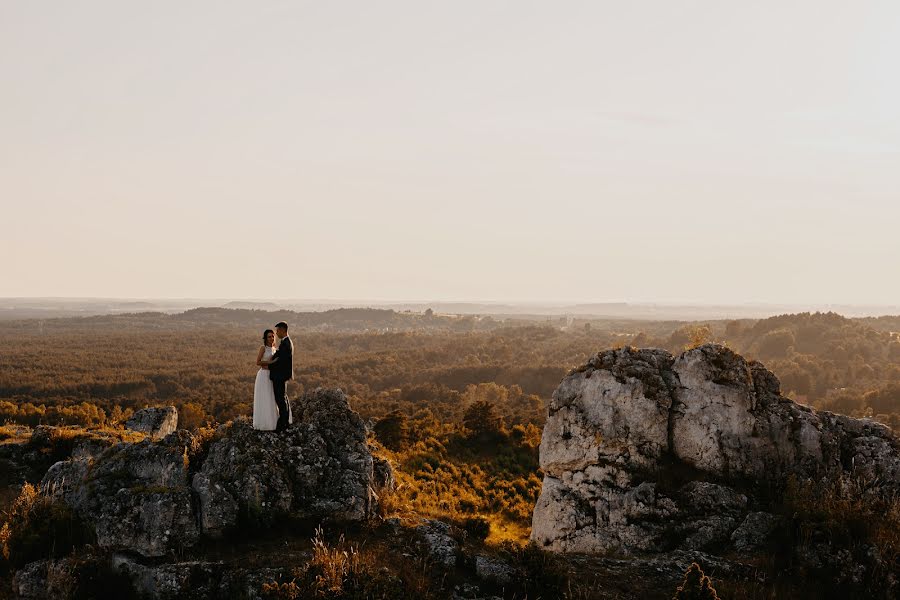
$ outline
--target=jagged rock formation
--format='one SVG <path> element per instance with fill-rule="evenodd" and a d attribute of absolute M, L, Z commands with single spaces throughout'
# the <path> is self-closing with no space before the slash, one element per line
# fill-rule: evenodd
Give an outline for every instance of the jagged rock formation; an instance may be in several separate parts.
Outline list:
<path fill-rule="evenodd" d="M 872 481 L 873 492 L 888 496 L 900 491 L 900 442 L 889 429 L 877 423 L 811 410 L 781 396 L 779 380 L 758 362 L 748 362 L 724 346 L 705 345 L 674 357 L 664 350 L 623 348 L 599 353 L 561 382 L 553 397 L 540 448 L 540 465 L 545 475 L 542 491 L 534 511 L 532 539 L 547 549 L 564 552 L 631 551 L 664 551 L 679 548 L 699 549 L 730 544 L 745 548 L 761 544 L 777 522 L 777 517 L 768 513 L 764 492 L 783 485 L 789 476 L 805 479 L 835 478 L 851 474 Z"/>
<path fill-rule="evenodd" d="M 283 434 L 255 431 L 246 423 L 235 424 L 228 435 L 212 444 L 199 472 L 193 476 L 192 487 L 200 501 L 200 523 L 204 533 L 215 536 L 234 526 L 243 514 L 261 522 L 270 524 L 282 514 L 291 514 L 297 517 L 327 517 L 334 520 L 361 521 L 373 515 L 379 484 L 392 481 L 392 475 L 384 475 L 387 462 L 374 460 L 367 446 L 364 423 L 357 413 L 351 410 L 344 394 L 338 390 L 317 390 L 304 396 L 294 408 L 294 416 L 298 423 Z"/>
<path fill-rule="evenodd" d="M 178 422 L 178 416 L 177 409 L 172 406 L 167 407 L 154 407 L 142 409 L 135 412 L 126 422 L 125 427 L 130 430 L 141 432 L 146 434 L 154 440 L 160 440 L 166 436 L 176 431 Z"/>
<path fill-rule="evenodd" d="M 390 481 L 389 466 L 375 460 L 367 447 L 364 424 L 340 390 L 318 390 L 305 394 L 294 406 L 295 424 L 283 433 L 255 431 L 245 420 L 220 427 L 209 441 L 200 439 L 181 429 L 160 440 L 118 444 L 95 458 L 84 456 L 53 464 L 40 484 L 43 492 L 70 505 L 79 516 L 94 527 L 99 549 L 128 552 L 145 557 L 159 557 L 195 544 L 203 534 L 214 538 L 242 524 L 272 525 L 284 516 L 361 522 L 375 511 L 378 484 L 374 472 Z"/>

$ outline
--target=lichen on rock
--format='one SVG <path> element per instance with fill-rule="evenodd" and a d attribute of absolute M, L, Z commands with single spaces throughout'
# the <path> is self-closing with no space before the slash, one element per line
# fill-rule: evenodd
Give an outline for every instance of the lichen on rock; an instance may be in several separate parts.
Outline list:
<path fill-rule="evenodd" d="M 141 432 L 146 434 L 154 440 L 159 440 L 176 431 L 178 423 L 178 416 L 177 409 L 171 405 L 167 407 L 152 407 L 139 410 L 134 413 L 126 422 L 125 427 L 130 430 Z"/>

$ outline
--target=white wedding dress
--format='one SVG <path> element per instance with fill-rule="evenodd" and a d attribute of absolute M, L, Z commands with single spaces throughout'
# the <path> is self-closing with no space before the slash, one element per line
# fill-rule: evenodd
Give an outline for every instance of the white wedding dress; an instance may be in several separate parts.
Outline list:
<path fill-rule="evenodd" d="M 278 417 L 278 409 L 275 400 L 273 383 L 270 379 L 268 370 L 260 368 L 256 377 L 254 393 L 253 416 L 253 429 L 270 431 L 276 429 Z M 271 360 L 274 352 L 273 348 L 266 346 L 262 360 Z"/>

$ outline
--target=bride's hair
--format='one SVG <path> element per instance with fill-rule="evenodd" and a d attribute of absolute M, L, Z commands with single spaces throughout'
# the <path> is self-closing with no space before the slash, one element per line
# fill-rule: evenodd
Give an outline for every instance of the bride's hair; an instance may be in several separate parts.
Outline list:
<path fill-rule="evenodd" d="M 270 333 L 274 334 L 274 331 L 270 329 L 266 329 L 263 333 L 262 338 L 264 345 L 266 344 L 268 334 Z"/>

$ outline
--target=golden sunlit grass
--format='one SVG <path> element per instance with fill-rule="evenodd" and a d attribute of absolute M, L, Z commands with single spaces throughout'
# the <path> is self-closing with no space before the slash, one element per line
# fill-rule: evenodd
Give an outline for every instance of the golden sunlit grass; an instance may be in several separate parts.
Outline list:
<path fill-rule="evenodd" d="M 489 543 L 498 545 L 504 542 L 526 543 L 530 534 L 531 512 L 540 490 L 541 480 L 537 465 L 537 446 L 539 442 L 539 430 L 520 427 L 479 435 L 455 425 L 426 420 L 410 424 L 417 441 L 394 451 L 376 444 L 377 451 L 395 466 L 396 489 L 382 498 L 382 512 L 385 517 L 399 517 L 404 524 L 414 524 L 424 516 L 454 522 Z"/>
<path fill-rule="evenodd" d="M 31 436 L 31 430 L 29 427 L 11 423 L 0 425 L 0 444 L 19 443 L 26 441 Z"/>

